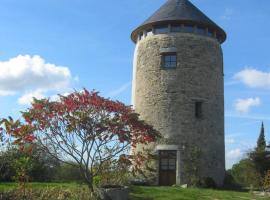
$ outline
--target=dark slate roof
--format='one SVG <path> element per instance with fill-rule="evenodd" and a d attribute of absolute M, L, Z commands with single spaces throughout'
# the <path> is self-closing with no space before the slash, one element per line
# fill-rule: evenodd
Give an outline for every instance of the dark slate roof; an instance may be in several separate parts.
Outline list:
<path fill-rule="evenodd" d="M 214 29 L 220 35 L 222 43 L 223 42 L 224 42 L 226 38 L 226 34 L 222 28 L 221 28 L 215 23 L 210 19 L 201 11 L 188 0 L 169 0 L 159 9 L 149 18 L 132 33 L 132 37 L 133 41 L 135 38 L 134 36 L 138 34 L 138 30 L 139 31 L 147 26 L 157 24 L 168 22 L 173 22 L 171 21 L 179 22 L 195 24 L 205 26 L 209 28 Z"/>

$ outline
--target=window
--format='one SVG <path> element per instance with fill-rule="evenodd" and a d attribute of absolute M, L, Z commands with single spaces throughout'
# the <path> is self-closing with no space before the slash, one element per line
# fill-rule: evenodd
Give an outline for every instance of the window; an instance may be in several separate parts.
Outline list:
<path fill-rule="evenodd" d="M 184 33 L 185 32 L 192 33 L 194 32 L 194 26 L 190 25 L 185 25 L 183 28 Z"/>
<path fill-rule="evenodd" d="M 143 39 L 143 35 L 144 35 L 142 31 L 139 35 L 139 40 Z"/>
<path fill-rule="evenodd" d="M 195 117 L 199 119 L 203 118 L 202 117 L 202 113 L 203 115 L 202 110 L 202 108 L 203 102 L 197 101 L 199 102 L 195 102 Z"/>
<path fill-rule="evenodd" d="M 163 170 L 167 171 L 170 170 L 175 170 L 176 168 L 176 151 L 160 151 L 160 169 Z"/>
<path fill-rule="evenodd" d="M 181 32 L 181 26 L 179 25 L 172 25 L 171 28 L 171 32 Z"/>
<path fill-rule="evenodd" d="M 169 69 L 172 68 L 176 68 L 177 66 L 177 54 L 175 53 L 164 53 L 162 56 L 162 64 L 163 68 Z"/>
<path fill-rule="evenodd" d="M 153 34 L 152 33 L 152 29 L 148 29 L 146 32 L 146 36 Z"/>
<path fill-rule="evenodd" d="M 155 27 L 155 34 L 169 33 L 167 32 L 169 32 L 169 29 L 167 25 L 165 26 L 161 26 Z"/>
<path fill-rule="evenodd" d="M 209 29 L 207 34 L 209 35 L 207 36 L 214 37 L 214 33 L 210 30 Z"/>
<path fill-rule="evenodd" d="M 203 35 L 207 34 L 206 33 L 206 29 L 201 27 L 198 27 L 197 29 L 197 33 Z"/>

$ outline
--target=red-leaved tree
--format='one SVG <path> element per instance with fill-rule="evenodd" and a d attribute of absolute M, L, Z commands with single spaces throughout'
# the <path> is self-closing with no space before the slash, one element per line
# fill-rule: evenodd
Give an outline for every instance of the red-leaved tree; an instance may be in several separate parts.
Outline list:
<path fill-rule="evenodd" d="M 66 162 L 70 164 L 75 162 L 79 167 L 82 175 L 90 190 L 93 191 L 93 178 L 102 172 L 103 164 L 111 160 L 117 160 L 132 165 L 133 170 L 140 170 L 140 167 L 145 164 L 148 159 L 148 154 L 141 152 L 131 153 L 131 149 L 141 144 L 146 145 L 150 143 L 155 142 L 160 135 L 149 125 L 139 119 L 139 115 L 134 112 L 130 106 L 127 106 L 120 102 L 104 98 L 94 91 L 90 92 L 84 89 L 82 92 L 74 92 L 67 96 L 59 96 L 59 101 L 52 101 L 48 99 L 39 100 L 35 99 L 31 107 L 22 113 L 23 118 L 23 122 L 7 119 L 1 120 L 5 128 L 2 130 L 15 138 L 14 143 L 20 146 L 22 150 L 27 146 L 29 151 L 29 144 L 36 143 L 44 150 L 61 161 Z"/>

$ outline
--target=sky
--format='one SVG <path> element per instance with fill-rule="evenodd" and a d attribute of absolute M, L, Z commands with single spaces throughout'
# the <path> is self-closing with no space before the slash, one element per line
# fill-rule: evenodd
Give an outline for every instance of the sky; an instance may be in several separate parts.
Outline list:
<path fill-rule="evenodd" d="M 15 118 L 19 117 L 20 112 L 27 108 L 33 96 L 39 98 L 48 97 L 55 98 L 57 94 L 63 94 L 84 88 L 100 91 L 101 95 L 122 101 L 127 104 L 131 104 L 132 63 L 133 59 L 134 45 L 130 38 L 131 32 L 159 8 L 167 0 L 117 0 L 111 1 L 85 0 L 0 0 L 0 118 L 10 116 Z M 202 11 L 225 30 L 228 36 L 227 41 L 222 45 L 224 56 L 225 84 L 225 130 L 226 152 L 226 168 L 230 167 L 244 157 L 248 150 L 254 148 L 258 137 L 262 120 L 265 124 L 266 138 L 270 142 L 270 108 L 269 104 L 270 92 L 270 25 L 270 0 L 224 0 L 220 1 L 212 0 L 190 0 Z"/>

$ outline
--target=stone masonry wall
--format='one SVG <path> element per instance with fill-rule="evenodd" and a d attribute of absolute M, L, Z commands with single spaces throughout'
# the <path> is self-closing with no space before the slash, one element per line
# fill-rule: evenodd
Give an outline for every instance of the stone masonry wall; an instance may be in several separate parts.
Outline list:
<path fill-rule="evenodd" d="M 142 119 L 151 124 L 164 135 L 167 144 L 178 145 L 181 150 L 180 159 L 180 166 L 177 177 L 181 178 L 177 182 L 183 184 L 187 182 L 189 175 L 185 167 L 190 167 L 189 158 L 193 147 L 197 147 L 201 150 L 199 162 L 199 171 L 200 177 L 211 177 L 220 185 L 222 185 L 225 171 L 224 132 L 224 92 L 223 69 L 223 58 L 221 46 L 216 39 L 189 33 L 170 33 L 149 36 L 137 43 L 136 50 L 136 61 L 135 65 L 133 86 L 134 104 L 136 112 L 140 113 Z M 161 64 L 161 48 L 176 48 L 177 52 L 177 69 L 162 69 Z M 203 115 L 202 119 L 196 119 L 195 114 L 195 102 L 199 100 L 203 102 Z"/>

